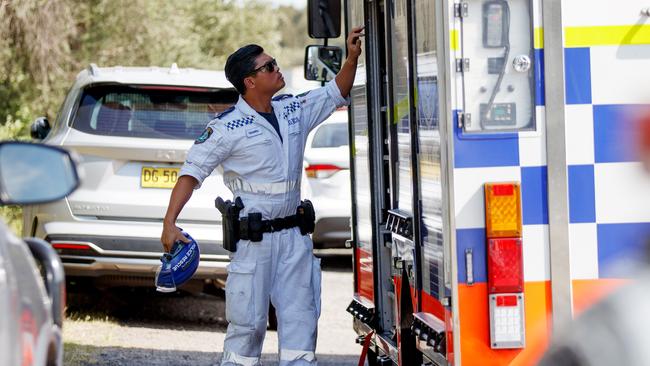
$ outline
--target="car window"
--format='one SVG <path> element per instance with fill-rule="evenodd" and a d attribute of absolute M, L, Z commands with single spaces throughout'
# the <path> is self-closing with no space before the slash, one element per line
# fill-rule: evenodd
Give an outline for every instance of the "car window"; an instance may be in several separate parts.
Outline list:
<path fill-rule="evenodd" d="M 196 139 L 205 128 L 206 124 L 218 113 L 226 109 L 237 101 L 238 96 L 234 89 L 218 89 L 154 86 L 99 85 L 86 88 L 80 100 L 80 105 L 73 122 L 73 128 L 88 133 L 103 135 L 174 139 Z"/>
<path fill-rule="evenodd" d="M 326 124 L 321 126 L 315 133 L 312 143 L 312 148 L 339 147 L 348 145 L 348 127 L 346 123 L 337 123 L 333 124 Z"/>

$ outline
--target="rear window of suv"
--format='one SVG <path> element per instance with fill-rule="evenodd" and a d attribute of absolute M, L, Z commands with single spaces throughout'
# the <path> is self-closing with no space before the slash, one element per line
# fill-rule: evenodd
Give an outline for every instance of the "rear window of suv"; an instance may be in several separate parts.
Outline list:
<path fill-rule="evenodd" d="M 238 95 L 234 89 L 216 89 L 158 86 L 97 85 L 89 87 L 84 90 L 73 124 L 73 128 L 88 133 L 100 135 L 174 139 L 194 139 L 198 137 L 215 114 L 225 110 L 237 101 Z"/>
<path fill-rule="evenodd" d="M 345 123 L 334 123 L 330 124 L 321 125 L 319 129 L 316 132 L 312 141 L 312 148 L 328 148 L 344 146 L 348 146 L 348 125 Z"/>

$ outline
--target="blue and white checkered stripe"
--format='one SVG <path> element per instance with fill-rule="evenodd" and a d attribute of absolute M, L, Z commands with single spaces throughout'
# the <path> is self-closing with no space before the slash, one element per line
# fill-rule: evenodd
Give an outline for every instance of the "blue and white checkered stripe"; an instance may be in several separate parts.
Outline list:
<path fill-rule="evenodd" d="M 301 103 L 298 101 L 294 101 L 287 105 L 283 107 L 283 118 L 287 120 L 288 116 L 301 108 Z"/>
<path fill-rule="evenodd" d="M 634 116 L 640 107 L 649 103 L 648 92 L 650 74 L 644 71 L 650 66 L 650 48 L 647 35 L 647 25 L 639 26 L 639 15 L 637 9 L 647 6 L 642 0 L 626 1 L 621 7 L 612 7 L 610 1 L 604 0 L 565 2 L 565 27 L 585 26 L 585 17 L 589 17 L 589 26 L 628 27 L 627 35 L 619 40 L 620 44 L 612 45 L 598 42 L 603 31 L 595 27 L 592 34 L 595 44 L 585 37 L 583 44 L 565 48 L 566 78 L 566 122 L 569 189 L 570 242 L 572 254 L 572 269 L 576 278 L 617 278 L 629 276 L 638 260 L 644 260 L 647 244 L 650 237 L 650 176 L 643 170 L 635 149 L 637 142 L 635 136 Z M 596 265 L 588 266 L 579 257 L 593 258 Z M 584 5 L 590 6 L 592 11 L 584 13 Z"/>
<path fill-rule="evenodd" d="M 229 130 L 234 130 L 236 129 L 253 123 L 255 118 L 252 116 L 248 116 L 243 118 L 231 121 L 226 123 L 226 128 Z"/>
<path fill-rule="evenodd" d="M 618 52 L 638 52 L 635 46 L 607 47 L 593 46 L 586 48 L 566 48 L 565 55 L 567 70 L 567 84 L 571 82 L 572 88 L 567 88 L 566 124 L 567 128 L 567 155 L 569 182 L 570 225 L 572 260 L 580 271 L 575 274 L 582 278 L 601 278 L 624 277 L 630 274 L 634 262 L 644 255 L 644 247 L 650 236 L 650 180 L 642 168 L 635 150 L 635 128 L 632 117 L 641 104 L 639 85 L 650 85 L 633 76 L 633 70 L 642 66 L 643 58 L 618 58 Z M 596 258 L 597 266 L 588 267 L 574 259 L 574 253 L 578 256 Z M 650 66 L 646 59 L 644 67 Z"/>
<path fill-rule="evenodd" d="M 633 263 L 643 256 L 650 234 L 650 177 L 642 168 L 635 153 L 634 125 L 631 117 L 640 106 L 648 103 L 647 87 L 650 83 L 650 74 L 642 72 L 650 65 L 648 59 L 649 45 L 619 45 L 565 48 L 566 139 L 569 198 L 569 222 L 572 278 L 579 279 L 617 278 L 628 276 Z M 474 263 L 485 263 L 483 183 L 493 181 L 520 181 L 522 186 L 522 199 L 525 281 L 549 280 L 549 257 L 546 149 L 544 117 L 543 48 L 535 52 L 537 65 L 536 86 L 537 131 L 477 137 L 466 136 L 456 127 L 454 134 L 454 188 L 458 253 L 463 253 L 466 248 L 474 248 Z M 459 277 L 464 277 L 464 261 L 459 257 Z M 585 12 L 569 7 L 568 11 L 575 11 L 574 18 Z M 481 281 L 481 268 L 476 268 L 477 281 Z"/>

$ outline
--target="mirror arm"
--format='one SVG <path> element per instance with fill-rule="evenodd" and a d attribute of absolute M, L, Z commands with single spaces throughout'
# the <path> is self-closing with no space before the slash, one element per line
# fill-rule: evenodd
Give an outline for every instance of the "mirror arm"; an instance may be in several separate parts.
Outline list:
<path fill-rule="evenodd" d="M 327 73 L 325 69 L 323 69 L 322 76 L 324 80 L 321 81 L 321 87 L 324 87 L 326 83 L 325 78 L 326 80 L 326 75 Z M 323 46 L 327 47 L 328 45 L 328 38 L 324 38 L 323 41 Z M 322 4 L 322 1 L 321 2 Z"/>

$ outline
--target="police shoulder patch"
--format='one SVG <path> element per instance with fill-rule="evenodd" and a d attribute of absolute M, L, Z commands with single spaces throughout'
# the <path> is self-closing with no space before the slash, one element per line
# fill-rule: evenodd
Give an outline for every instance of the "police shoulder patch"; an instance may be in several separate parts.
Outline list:
<path fill-rule="evenodd" d="M 234 111 L 235 107 L 236 106 L 232 106 L 227 109 L 221 112 L 216 115 L 216 118 L 220 118 L 219 119 L 225 116 L 233 111 Z"/>
<path fill-rule="evenodd" d="M 293 97 L 293 95 L 291 94 L 281 94 L 272 98 L 273 101 L 280 101 L 289 98 Z"/>
<path fill-rule="evenodd" d="M 200 144 L 205 142 L 211 135 L 213 133 L 213 129 L 211 127 L 207 127 L 200 136 L 196 139 L 194 143 L 196 144 Z"/>

